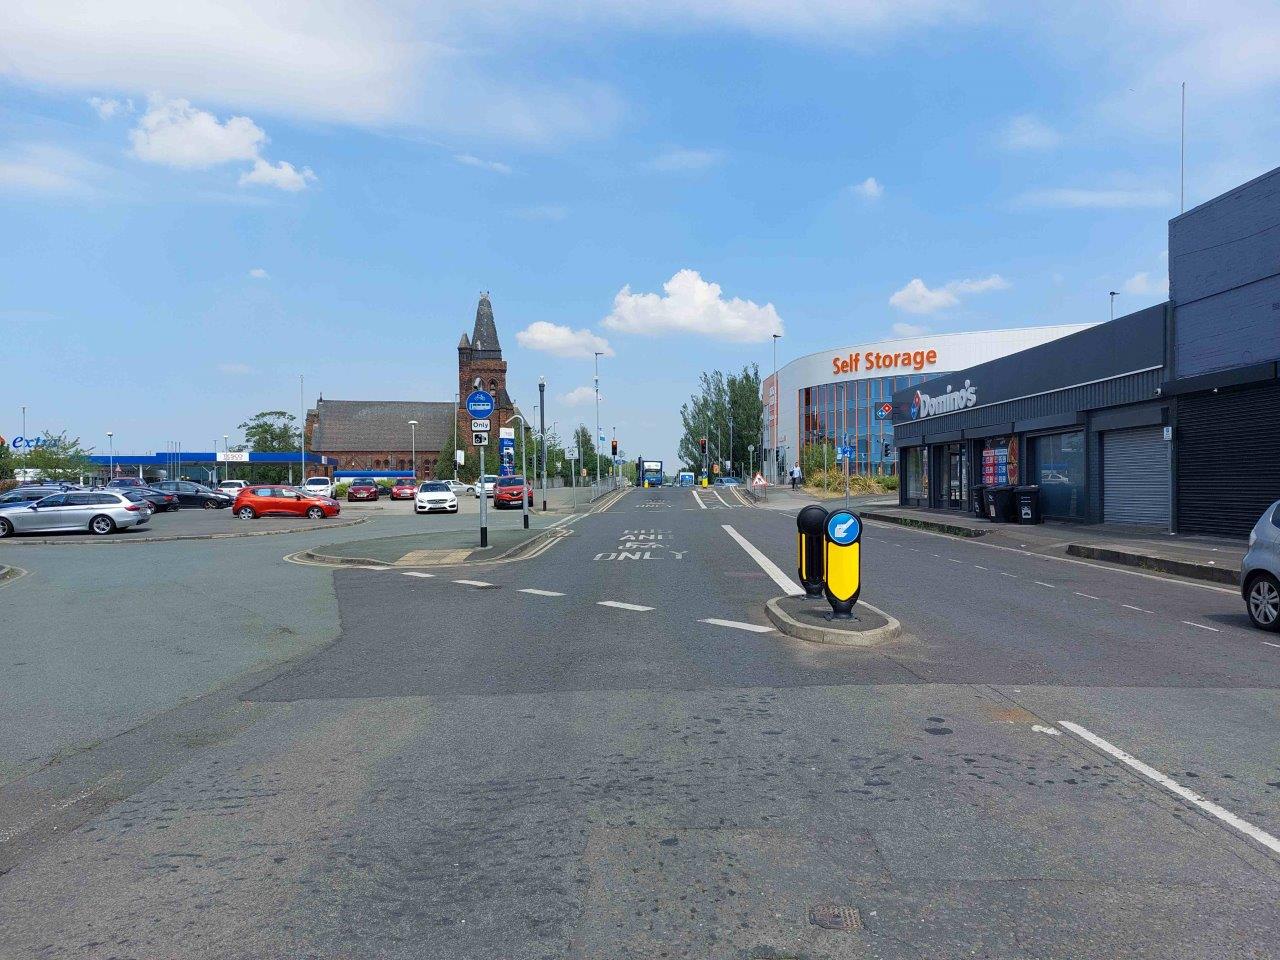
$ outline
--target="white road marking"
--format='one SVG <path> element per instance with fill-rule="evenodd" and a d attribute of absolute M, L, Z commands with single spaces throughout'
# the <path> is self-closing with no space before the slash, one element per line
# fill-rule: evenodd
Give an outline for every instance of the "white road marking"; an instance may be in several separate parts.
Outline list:
<path fill-rule="evenodd" d="M 366 566 L 365 569 L 377 571 L 385 571 L 391 568 L 387 566 Z"/>
<path fill-rule="evenodd" d="M 1034 584 L 1049 588 L 1055 588 L 1055 585 L 1039 581 L 1033 581 Z"/>
<path fill-rule="evenodd" d="M 705 503 L 703 503 L 696 490 L 690 490 L 693 496 L 699 507 L 705 510 L 707 508 Z"/>
<path fill-rule="evenodd" d="M 538 596 L 551 597 L 559 597 L 564 596 L 564 593 L 533 588 L 521 588 L 519 592 Z"/>
<path fill-rule="evenodd" d="M 1202 797 L 1171 778 L 1134 757 L 1083 727 L 1070 721 L 1059 721 L 1059 725 L 1074 733 L 1097 748 L 1110 755 L 1171 792 L 1260 843 L 1280 855 L 1280 840 L 1218 805 Z"/>
<path fill-rule="evenodd" d="M 1036 732 L 1040 732 L 1052 736 L 1061 736 L 1061 732 L 1054 728 L 1038 724 L 1033 724 L 1031 729 Z"/>
<path fill-rule="evenodd" d="M 960 560 L 953 558 L 947 558 L 950 562 L 960 563 L 964 562 Z"/>
<path fill-rule="evenodd" d="M 1280 648 L 1280 644 L 1278 644 L 1266 641 L 1260 641 L 1264 644 L 1276 648 Z"/>
<path fill-rule="evenodd" d="M 640 605 L 617 601 L 598 601 L 597 605 L 633 611 L 644 612 L 653 610 L 653 607 Z"/>
<path fill-rule="evenodd" d="M 789 595 L 794 596 L 804 595 L 804 590 L 790 578 L 757 548 L 727 523 L 721 526 L 774 581 L 780 587 Z"/>
<path fill-rule="evenodd" d="M 465 579 L 456 579 L 451 582 L 458 584 L 476 587 L 490 587 L 494 585 L 484 581 Z"/>
<path fill-rule="evenodd" d="M 1000 575 L 1012 578 L 1018 578 L 1017 575 L 1002 571 L 999 571 Z"/>
<path fill-rule="evenodd" d="M 1075 592 L 1075 595 L 1088 599 L 1095 600 L 1099 600 L 1100 598 L 1095 596 L 1079 592 Z"/>
<path fill-rule="evenodd" d="M 720 495 L 716 490 L 712 489 L 711 491 L 712 495 L 716 497 L 724 506 L 728 507 L 730 506 Z"/>
<path fill-rule="evenodd" d="M 411 571 L 406 571 L 401 574 L 405 576 L 424 578 L 432 578 L 436 576 L 435 574 L 425 572 Z"/>
<path fill-rule="evenodd" d="M 759 633 L 774 632 L 774 627 L 743 622 L 714 618 L 706 618 L 699 621 L 703 623 Z"/>
<path fill-rule="evenodd" d="M 1148 610 L 1133 605 L 1127 604 L 1122 604 L 1121 606 L 1127 609 L 1130 609 L 1138 612 L 1142 612 L 1148 614 L 1152 614 L 1155 612 Z"/>
<path fill-rule="evenodd" d="M 988 570 L 988 568 L 984 566 L 976 564 L 972 565 L 977 569 L 984 570 Z"/>
<path fill-rule="evenodd" d="M 1202 624 L 1183 620 L 1182 623 L 1213 632 L 1220 632 L 1219 628 L 1215 628 Z"/>

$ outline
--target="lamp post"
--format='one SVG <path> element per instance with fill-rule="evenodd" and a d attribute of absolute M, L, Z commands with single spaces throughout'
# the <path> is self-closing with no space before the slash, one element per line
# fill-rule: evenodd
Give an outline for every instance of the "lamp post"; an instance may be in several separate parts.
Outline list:
<path fill-rule="evenodd" d="M 516 413 L 511 416 L 509 422 L 519 419 L 521 423 L 520 447 L 521 451 L 521 475 L 524 483 L 528 485 L 529 490 L 522 490 L 522 502 L 523 524 L 524 529 L 529 529 L 529 514 L 528 510 L 532 487 L 527 474 L 526 445 L 526 435 L 529 430 L 527 422 L 521 414 Z"/>
<path fill-rule="evenodd" d="M 544 376 L 539 376 L 539 416 L 540 438 L 540 469 L 542 496 L 542 509 L 545 514 L 547 507 L 546 492 L 547 486 L 547 450 L 545 420 L 546 407 L 545 402 L 545 394 L 546 384 Z"/>
<path fill-rule="evenodd" d="M 416 483 L 416 428 L 418 421 L 409 419 L 408 423 L 411 427 L 411 459 L 410 464 L 414 479 Z"/>
<path fill-rule="evenodd" d="M 729 472 L 731 476 L 734 475 L 733 466 L 734 445 L 733 440 L 733 417 L 731 411 L 728 415 L 729 436 L 730 440 L 729 449 Z"/>
<path fill-rule="evenodd" d="M 596 469 L 596 475 L 597 487 L 600 483 L 600 467 L 599 460 L 600 454 L 599 409 L 599 402 L 600 398 L 599 391 L 598 361 L 603 352 L 594 351 L 595 365 L 594 385 L 596 414 L 595 423 L 595 434 L 593 446 L 595 451 Z"/>
<path fill-rule="evenodd" d="M 24 403 L 21 407 L 21 426 L 22 436 L 26 437 L 26 413 L 27 407 Z"/>
<path fill-rule="evenodd" d="M 1109 291 L 1110 303 L 1110 319 L 1114 321 L 1115 317 L 1114 307 L 1115 298 L 1118 294 L 1118 291 Z"/>
<path fill-rule="evenodd" d="M 107 431 L 107 435 L 109 442 L 109 463 L 108 482 L 114 477 L 114 450 L 113 439 L 114 435 L 113 431 Z"/>
<path fill-rule="evenodd" d="M 770 472 L 773 484 L 777 485 L 777 447 L 778 439 L 777 434 L 779 394 L 777 375 L 777 340 L 781 338 L 781 334 L 775 333 L 771 335 L 773 348 L 773 371 L 772 382 L 773 386 L 772 419 L 772 431 L 770 448 L 771 452 Z"/>
<path fill-rule="evenodd" d="M 226 464 L 224 470 L 224 479 L 230 479 L 229 441 L 229 435 L 223 435 L 224 447 L 224 453 L 226 456 Z"/>
<path fill-rule="evenodd" d="M 458 408 L 460 401 L 460 393 L 455 393 L 455 398 L 453 424 L 454 429 L 453 444 L 453 450 L 450 455 L 453 461 L 453 477 L 456 483 L 458 476 L 458 461 L 457 457 L 458 449 Z"/>

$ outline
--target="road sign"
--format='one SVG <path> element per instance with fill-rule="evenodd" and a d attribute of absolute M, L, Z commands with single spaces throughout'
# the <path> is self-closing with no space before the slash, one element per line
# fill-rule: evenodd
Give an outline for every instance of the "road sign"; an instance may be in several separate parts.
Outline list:
<path fill-rule="evenodd" d="M 860 594 L 860 542 L 862 527 L 861 519 L 849 510 L 841 509 L 830 513 L 826 519 L 824 562 L 825 571 L 824 592 L 832 608 L 834 617 L 838 619 L 848 619 L 852 617 L 852 610 Z"/>
<path fill-rule="evenodd" d="M 756 448 L 754 444 L 748 444 L 748 451 L 752 453 L 753 453 Z"/>
<path fill-rule="evenodd" d="M 489 432 L 473 432 L 473 446 L 487 446 L 489 441 Z"/>
<path fill-rule="evenodd" d="M 484 419 L 473 419 L 471 422 L 471 428 L 473 432 L 489 432 L 491 427 L 491 421 L 486 418 Z"/>
<path fill-rule="evenodd" d="M 499 457 L 499 475 L 504 476 L 513 476 L 515 461 L 515 442 L 514 437 L 501 436 L 501 430 L 498 445 Z"/>
<path fill-rule="evenodd" d="M 510 439 L 514 440 L 515 436 L 515 429 L 512 427 L 501 427 L 499 430 L 500 439 Z"/>
<path fill-rule="evenodd" d="M 466 400 L 466 409 L 471 416 L 477 418 L 486 418 L 494 411 L 494 400 L 491 394 L 483 390 L 476 390 L 469 394 Z"/>
<path fill-rule="evenodd" d="M 577 450 L 574 448 L 566 451 L 565 456 L 566 460 L 575 461 L 579 459 Z"/>

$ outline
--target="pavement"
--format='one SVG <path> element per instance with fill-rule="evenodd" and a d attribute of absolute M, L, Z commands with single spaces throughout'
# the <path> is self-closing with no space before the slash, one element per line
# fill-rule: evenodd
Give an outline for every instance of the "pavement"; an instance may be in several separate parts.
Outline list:
<path fill-rule="evenodd" d="M 1274 956 L 1280 925 L 1280 763 L 1274 750 L 1280 647 L 1250 628 L 1235 590 L 873 521 L 863 531 L 863 597 L 902 623 L 899 635 L 869 648 L 811 644 L 778 634 L 764 612 L 767 599 L 793 590 L 794 520 L 790 508 L 762 509 L 696 489 L 633 490 L 564 526 L 572 532 L 528 560 L 458 570 L 324 569 L 268 559 L 262 541 L 211 542 L 274 598 L 276 619 L 294 616 L 299 596 L 331 585 L 330 638 L 155 717 L 125 735 L 0 786 L 0 822 L 21 824 L 0 839 L 0 955 L 20 957 L 631 958 L 1253 958 Z M 68 670 L 84 651 L 127 643 L 111 622 L 93 636 L 64 637 L 55 656 Z M 26 609 L 48 568 L 0 589 L 0 604 Z"/>

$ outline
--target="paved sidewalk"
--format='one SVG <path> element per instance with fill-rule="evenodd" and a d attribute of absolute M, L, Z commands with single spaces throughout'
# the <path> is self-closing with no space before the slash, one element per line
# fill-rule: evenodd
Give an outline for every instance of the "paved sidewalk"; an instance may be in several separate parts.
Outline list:
<path fill-rule="evenodd" d="M 985 542 L 1039 553 L 1079 557 L 1146 569 L 1188 578 L 1233 585 L 1239 584 L 1241 562 L 1247 549 L 1247 543 L 1233 539 L 1185 536 L 1158 532 L 1149 527 L 1114 525 L 1084 525 L 1053 522 L 1033 525 L 991 523 L 966 513 L 909 508 L 880 504 L 864 506 L 860 512 L 867 519 L 887 521 L 961 537 L 982 537 Z"/>

